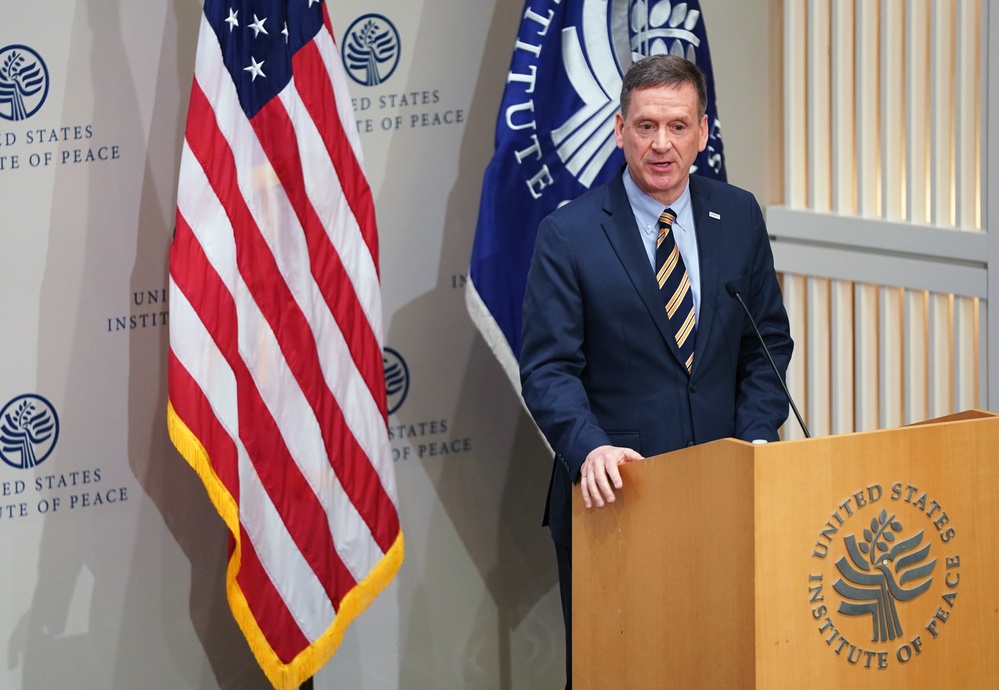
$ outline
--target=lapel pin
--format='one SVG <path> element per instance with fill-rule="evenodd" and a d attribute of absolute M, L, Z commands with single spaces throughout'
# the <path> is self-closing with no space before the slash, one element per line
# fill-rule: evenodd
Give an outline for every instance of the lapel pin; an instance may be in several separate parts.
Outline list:
<path fill-rule="evenodd" d="M 716 213 L 717 212 L 710 211 L 709 213 L 709 217 L 714 218 L 712 219 L 720 220 L 721 218 L 720 214 Z"/>

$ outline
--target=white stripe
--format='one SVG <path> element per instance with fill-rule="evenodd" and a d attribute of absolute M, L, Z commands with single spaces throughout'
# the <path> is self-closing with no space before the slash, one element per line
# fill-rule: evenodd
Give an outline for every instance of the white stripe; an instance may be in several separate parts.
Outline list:
<path fill-rule="evenodd" d="M 330 77 L 339 118 L 344 125 L 345 132 L 354 154 L 363 172 L 364 165 L 359 133 L 356 124 L 352 102 L 342 62 L 335 41 L 324 25 L 314 39 L 325 66 L 326 72 Z"/>

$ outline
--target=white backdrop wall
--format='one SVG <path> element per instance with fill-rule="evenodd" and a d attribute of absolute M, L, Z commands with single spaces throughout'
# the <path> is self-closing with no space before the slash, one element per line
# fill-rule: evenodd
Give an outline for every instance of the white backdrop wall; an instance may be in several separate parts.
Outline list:
<path fill-rule="evenodd" d="M 6 0 L 0 18 L 0 65 L 18 51 L 27 62 L 45 63 L 47 92 L 29 98 L 27 120 L 0 107 L 0 234 L 4 246 L 0 283 L 0 404 L 5 415 L 26 402 L 58 423 L 58 435 L 38 447 L 47 454 L 35 468 L 15 468 L 20 456 L 8 450 L 0 467 L 0 542 L 6 562 L 0 605 L 0 688 L 268 688 L 231 616 L 224 593 L 227 534 L 194 474 L 168 443 L 165 426 L 167 327 L 167 253 L 173 225 L 177 170 L 201 8 L 200 1 Z M 351 85 L 380 227 L 386 343 L 408 367 L 408 392 L 395 398 L 391 424 L 407 557 L 397 579 L 349 631 L 338 653 L 316 678 L 317 689 L 548 688 L 561 682 L 563 638 L 551 544 L 539 523 L 551 463 L 515 393 L 465 314 L 463 290 L 475 224 L 482 173 L 491 154 L 494 122 L 523 5 L 522 0 L 340 0 L 329 5 L 338 39 L 357 18 L 373 13 L 396 28 L 401 46 L 399 66 L 378 86 Z M 780 201 L 779 0 L 701 0 L 711 42 L 730 180 L 757 193 L 762 203 Z"/>

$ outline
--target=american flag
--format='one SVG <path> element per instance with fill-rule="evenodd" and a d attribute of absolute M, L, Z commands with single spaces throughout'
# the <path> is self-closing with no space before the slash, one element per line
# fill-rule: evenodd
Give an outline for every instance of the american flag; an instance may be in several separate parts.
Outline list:
<path fill-rule="evenodd" d="M 172 441 L 203 480 L 211 500 L 231 532 L 227 592 L 231 609 L 262 669 L 276 688 L 296 688 L 330 660 L 348 626 L 392 579 L 403 561 L 403 543 L 387 427 L 377 236 L 372 196 L 364 174 L 351 102 L 325 4 L 320 0 L 205 0 L 179 177 L 175 235 L 170 252 L 170 336 L 168 425 Z"/>

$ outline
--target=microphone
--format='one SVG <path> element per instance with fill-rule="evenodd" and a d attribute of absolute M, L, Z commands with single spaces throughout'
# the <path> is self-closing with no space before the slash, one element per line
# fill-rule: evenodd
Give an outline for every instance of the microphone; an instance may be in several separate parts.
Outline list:
<path fill-rule="evenodd" d="M 779 371 L 751 313 L 748 307 L 741 296 L 738 284 L 734 281 L 728 281 L 725 285 L 726 290 L 730 296 L 738 300 L 745 311 L 764 351 L 772 367 L 788 401 L 806 438 L 812 438 L 794 402 L 782 376 Z"/>

